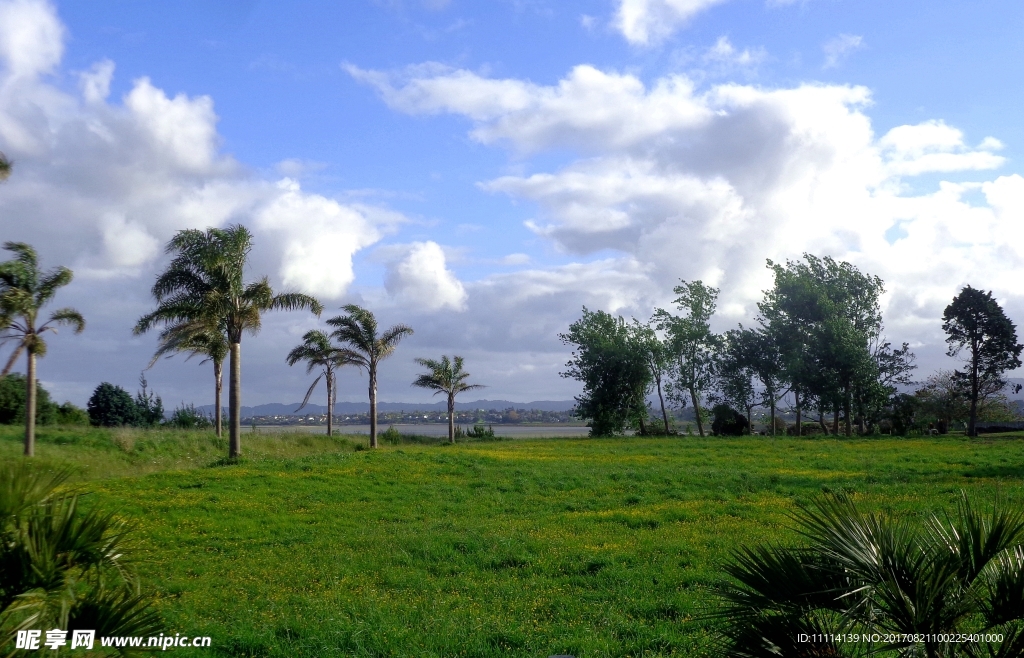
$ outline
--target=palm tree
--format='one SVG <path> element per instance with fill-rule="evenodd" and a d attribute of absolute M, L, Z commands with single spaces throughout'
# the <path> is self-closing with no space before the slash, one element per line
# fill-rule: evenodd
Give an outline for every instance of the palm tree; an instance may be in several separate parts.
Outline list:
<path fill-rule="evenodd" d="M 244 271 L 252 244 L 252 235 L 244 226 L 234 225 L 224 229 L 209 228 L 205 231 L 190 229 L 179 231 L 166 246 L 166 253 L 176 254 L 166 271 L 158 276 L 151 291 L 159 304 L 156 310 L 140 319 L 136 327 L 136 333 L 142 333 L 156 324 L 171 326 L 181 323 L 193 322 L 209 327 L 223 327 L 228 342 L 229 364 L 229 456 L 236 459 L 240 454 L 241 370 L 240 342 L 244 333 L 255 335 L 260 331 L 262 313 L 271 310 L 309 310 L 318 315 L 322 312 L 322 305 L 313 297 L 299 293 L 274 293 L 266 277 L 250 283 L 244 282 Z"/>
<path fill-rule="evenodd" d="M 963 495 L 953 515 L 934 516 L 919 529 L 903 515 L 862 514 L 845 494 L 832 494 L 801 508 L 795 516 L 798 531 L 810 545 L 793 548 L 766 546 L 739 549 L 727 571 L 737 582 L 724 589 L 725 607 L 715 615 L 725 621 L 724 645 L 720 655 L 750 658 L 786 656 L 827 657 L 880 655 L 935 658 L 1024 656 L 1024 514 L 1017 506 L 997 505 L 990 514 L 981 514 Z M 959 633 L 982 634 L 980 642 L 939 641 Z M 856 633 L 864 641 L 842 642 Z"/>
<path fill-rule="evenodd" d="M 471 375 L 463 370 L 463 357 L 455 356 L 452 362 L 447 356 L 443 355 L 440 361 L 419 358 L 415 361 L 430 371 L 419 375 L 412 385 L 436 391 L 435 395 L 444 393 L 447 397 L 449 439 L 450 443 L 455 443 L 454 422 L 455 398 L 458 393 L 485 387 L 478 384 L 468 384 L 464 381 Z"/>
<path fill-rule="evenodd" d="M 56 332 L 56 325 L 72 326 L 75 333 L 83 332 L 85 325 L 84 317 L 73 308 L 62 308 L 54 311 L 46 322 L 39 324 L 39 314 L 43 307 L 53 299 L 58 289 L 69 284 L 73 277 L 72 271 L 64 266 L 45 272 L 39 270 L 37 253 L 29 244 L 5 241 L 3 248 L 14 253 L 16 258 L 0 264 L 0 344 L 13 341 L 15 347 L 0 376 L 7 375 L 23 350 L 27 356 L 26 384 L 25 437 L 24 454 L 31 457 L 34 453 L 36 413 L 36 358 L 46 355 L 47 347 L 42 335 L 48 332 Z"/>
<path fill-rule="evenodd" d="M 349 354 L 333 345 L 328 335 L 320 330 L 310 330 L 303 337 L 303 343 L 290 351 L 286 358 L 288 365 L 292 366 L 301 361 L 307 361 L 307 375 L 318 367 L 322 369 L 321 373 L 310 386 L 302 403 L 295 411 L 301 410 L 308 402 L 314 389 L 321 379 L 326 377 L 327 397 L 327 435 L 332 436 L 334 407 L 336 399 L 336 370 L 340 367 L 353 363 Z"/>
<path fill-rule="evenodd" d="M 31 628 L 92 629 L 100 636 L 156 635 L 165 629 L 150 597 L 140 593 L 127 553 L 131 543 L 126 522 L 109 513 L 82 507 L 77 493 L 58 493 L 57 489 L 72 473 L 68 470 L 53 471 L 31 468 L 29 462 L 8 462 L 0 466 L 0 565 L 0 634 L 5 641 L 17 631 Z M 131 650 L 121 649 L 122 656 Z"/>
<path fill-rule="evenodd" d="M 376 403 L 377 383 L 377 367 L 380 361 L 391 355 L 402 338 L 413 333 L 411 328 L 403 324 L 394 325 L 379 335 L 377 322 L 372 312 L 351 303 L 341 308 L 349 315 L 333 317 L 326 323 L 337 328 L 330 336 L 342 344 L 351 346 L 342 350 L 351 362 L 365 369 L 369 376 L 370 428 L 370 447 L 377 448 L 377 407 Z"/>
<path fill-rule="evenodd" d="M 190 322 L 186 321 L 167 326 L 161 332 L 158 339 L 158 347 L 148 367 L 152 367 L 161 356 L 169 358 L 177 353 L 188 353 L 187 361 L 196 356 L 206 357 L 199 364 L 212 362 L 215 380 L 215 401 L 214 422 L 216 437 L 222 437 L 222 370 L 223 362 L 230 350 L 224 328 L 204 322 Z M 144 332 L 149 327 L 141 328 L 141 319 L 133 332 L 137 334 Z"/>

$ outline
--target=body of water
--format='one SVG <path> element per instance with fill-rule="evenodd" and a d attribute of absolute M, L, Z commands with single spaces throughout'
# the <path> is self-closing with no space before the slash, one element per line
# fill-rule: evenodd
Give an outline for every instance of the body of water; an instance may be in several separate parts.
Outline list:
<path fill-rule="evenodd" d="M 502 425 L 494 424 L 493 428 L 496 436 L 516 438 L 551 437 L 578 437 L 587 436 L 590 428 L 575 426 L 543 425 Z M 446 424 L 395 424 L 394 426 L 401 434 L 412 434 L 424 436 L 447 436 L 448 429 Z M 326 425 L 312 426 L 289 425 L 291 426 L 257 426 L 257 431 L 266 433 L 285 432 L 293 432 L 326 433 Z M 369 434 L 370 426 L 366 425 L 335 425 L 335 431 L 344 434 Z M 388 424 L 378 424 L 379 434 L 389 428 Z M 243 431 L 251 432 L 253 427 L 243 425 Z M 463 429 L 467 431 L 473 426 L 462 425 Z"/>

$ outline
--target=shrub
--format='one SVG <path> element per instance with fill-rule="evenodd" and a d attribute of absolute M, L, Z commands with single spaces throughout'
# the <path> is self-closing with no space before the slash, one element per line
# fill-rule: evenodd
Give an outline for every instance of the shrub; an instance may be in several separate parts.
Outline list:
<path fill-rule="evenodd" d="M 388 429 L 379 435 L 381 440 L 392 445 L 398 445 L 401 441 L 401 434 L 393 425 L 389 425 Z"/>
<path fill-rule="evenodd" d="M 711 427 L 715 435 L 722 436 L 736 436 L 747 434 L 749 426 L 746 417 L 736 411 L 726 404 L 718 404 L 712 409 L 713 419 Z"/>
<path fill-rule="evenodd" d="M 24 376 L 18 373 L 12 373 L 0 378 L 0 424 L 16 424 L 23 423 L 25 419 L 26 395 L 26 380 Z M 51 400 L 49 393 L 37 382 L 36 413 L 36 424 L 51 424 L 57 421 L 57 407 Z"/>
<path fill-rule="evenodd" d="M 474 425 L 469 431 L 465 433 L 465 437 L 477 439 L 490 438 L 494 438 L 495 436 L 493 426 L 489 426 L 485 429 L 483 425 Z"/>
<path fill-rule="evenodd" d="M 793 517 L 805 546 L 787 547 L 771 544 L 738 547 L 725 571 L 733 578 L 722 588 L 723 608 L 715 615 L 724 622 L 719 655 L 728 657 L 896 655 L 953 658 L 1024 655 L 1024 606 L 1020 605 L 1024 584 L 1024 514 L 1012 504 L 999 503 L 988 513 L 979 512 L 964 495 L 955 511 L 916 524 L 912 515 L 890 513 L 870 514 L 859 511 L 851 498 L 844 494 L 828 494 L 809 505 L 800 505 Z M 866 634 L 890 638 L 856 651 L 842 639 Z M 977 641 L 957 642 L 960 633 L 980 633 Z"/>
<path fill-rule="evenodd" d="M 164 422 L 164 411 L 161 398 L 148 390 L 148 383 L 144 376 L 140 375 L 140 382 L 141 390 L 136 394 L 135 403 L 138 409 L 138 422 L 139 426 L 152 427 Z"/>
<path fill-rule="evenodd" d="M 127 391 L 119 386 L 104 381 L 94 391 L 87 404 L 88 416 L 92 425 L 108 427 L 125 426 L 136 426 L 142 424 L 138 406 Z"/>
<path fill-rule="evenodd" d="M 67 478 L 70 472 L 37 470 L 29 463 L 21 461 L 0 465 L 0 543 L 3 567 L 0 571 L 0 638 L 10 638 L 15 629 L 28 627 L 73 629 L 90 628 L 105 636 L 154 635 L 163 631 L 164 626 L 151 598 L 139 592 L 129 555 L 128 524 L 111 513 L 84 508 L 77 493 L 58 492 L 58 488 Z"/>
<path fill-rule="evenodd" d="M 172 413 L 169 419 L 164 422 L 165 425 L 181 429 L 206 429 L 212 427 L 212 422 L 208 416 L 199 410 L 191 403 L 187 405 L 182 402 L 182 405 L 175 409 Z"/>
<path fill-rule="evenodd" d="M 88 413 L 83 409 L 69 402 L 66 402 L 56 408 L 56 423 L 63 425 L 89 425 L 90 421 Z"/>

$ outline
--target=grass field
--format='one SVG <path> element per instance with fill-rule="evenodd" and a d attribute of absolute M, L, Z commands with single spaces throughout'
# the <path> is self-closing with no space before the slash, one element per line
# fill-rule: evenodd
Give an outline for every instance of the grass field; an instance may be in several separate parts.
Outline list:
<path fill-rule="evenodd" d="M 74 485 L 92 493 L 91 499 L 137 520 L 138 564 L 146 587 L 156 592 L 172 633 L 213 636 L 213 650 L 173 650 L 174 655 L 273 656 L 546 656 L 563 652 L 577 656 L 709 656 L 709 627 L 692 619 L 713 604 L 722 564 L 733 547 L 752 542 L 794 542 L 785 513 L 825 488 L 852 490 L 863 506 L 922 516 L 949 508 L 962 489 L 984 503 L 999 497 L 1024 502 L 1024 438 L 834 439 L 719 438 L 538 440 L 440 445 L 401 445 L 361 451 L 365 440 L 292 435 L 244 437 L 245 458 L 239 464 L 224 464 L 225 447 L 206 434 L 41 428 L 38 449 L 40 463 L 72 463 L 79 470 Z M 0 428 L 0 459 L 14 458 L 20 449 L 18 428 Z"/>

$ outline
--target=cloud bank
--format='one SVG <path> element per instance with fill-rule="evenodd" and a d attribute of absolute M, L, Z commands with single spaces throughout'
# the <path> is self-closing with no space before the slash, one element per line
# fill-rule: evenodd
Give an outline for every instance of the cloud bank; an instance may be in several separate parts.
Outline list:
<path fill-rule="evenodd" d="M 973 147 L 961 131 L 938 120 L 897 127 L 877 136 L 867 112 L 872 102 L 869 90 L 859 86 L 810 84 L 774 89 L 724 83 L 701 91 L 683 74 L 645 82 L 635 76 L 581 65 L 551 86 L 514 79 L 493 79 L 465 70 L 426 64 L 399 71 L 365 71 L 349 65 L 350 74 L 372 87 L 392 109 L 411 114 L 449 113 L 467 118 L 472 139 L 525 155 L 568 149 L 577 157 L 562 168 L 500 177 L 482 182 L 481 189 L 531 203 L 538 211 L 528 227 L 563 253 L 582 259 L 580 265 L 519 273 L 522 292 L 513 298 L 527 305 L 546 295 L 568 294 L 566 313 L 553 298 L 545 303 L 549 314 L 566 321 L 599 290 L 604 308 L 646 315 L 680 279 L 700 278 L 722 288 L 722 323 L 750 320 L 762 291 L 772 284 L 764 260 L 797 258 L 806 251 L 847 260 L 887 280 L 886 317 L 893 337 L 940 349 L 939 320 L 943 308 L 964 283 L 992 289 L 1016 311 L 1024 311 L 1019 288 L 1012 282 L 1021 268 L 1024 242 L 1020 240 L 1024 215 L 1024 177 L 986 173 L 1005 165 L 998 140 L 989 136 Z M 504 299 L 499 276 L 467 285 L 470 307 L 494 305 L 493 295 Z M 920 191 L 916 176 L 958 176 Z"/>

